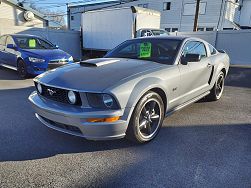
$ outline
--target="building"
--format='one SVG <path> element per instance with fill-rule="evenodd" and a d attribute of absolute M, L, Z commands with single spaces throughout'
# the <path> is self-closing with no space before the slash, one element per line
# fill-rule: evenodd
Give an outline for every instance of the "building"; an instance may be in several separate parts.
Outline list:
<path fill-rule="evenodd" d="M 45 16 L 41 14 L 34 10 L 29 7 L 26 7 L 19 3 L 13 0 L 0 0 L 0 27 L 7 27 L 9 28 L 15 26 L 34 27 L 42 28 L 48 26 L 48 20 L 43 17 Z"/>
<path fill-rule="evenodd" d="M 75 6 L 73 5 L 68 7 L 68 21 L 69 29 L 74 30 L 80 30 L 81 14 L 82 12 L 104 8 L 120 7 L 125 6 L 138 6 L 151 9 L 156 10 L 161 12 L 161 28 L 165 29 L 170 32 L 179 31 L 188 32 L 193 30 L 193 25 L 195 12 L 196 2 L 195 0 L 138 0 L 134 1 L 114 1 L 103 3 L 99 3 L 79 5 Z M 250 15 L 251 13 L 251 0 L 201 0 L 200 5 L 199 17 L 198 22 L 198 30 L 201 31 L 224 30 L 230 30 L 242 28 L 242 26 L 251 27 Z"/>

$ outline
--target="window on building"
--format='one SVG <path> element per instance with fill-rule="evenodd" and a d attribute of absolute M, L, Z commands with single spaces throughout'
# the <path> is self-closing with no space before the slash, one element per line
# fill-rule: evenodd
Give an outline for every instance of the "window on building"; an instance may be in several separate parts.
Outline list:
<path fill-rule="evenodd" d="M 166 28 L 164 29 L 168 32 L 171 32 L 171 28 Z"/>
<path fill-rule="evenodd" d="M 172 30 L 170 31 L 174 32 L 178 31 L 178 28 L 172 28 Z"/>
<path fill-rule="evenodd" d="M 185 3 L 183 9 L 183 15 L 186 16 L 190 16 L 195 15 L 196 5 L 196 3 Z M 206 13 L 206 11 L 207 3 L 205 2 L 201 2 L 200 5 L 199 14 L 201 15 L 202 13 L 202 15 Z"/>
<path fill-rule="evenodd" d="M 211 56 L 212 55 L 213 55 L 217 53 L 217 51 L 212 45 L 208 44 Z"/>
<path fill-rule="evenodd" d="M 201 58 L 207 57 L 206 49 L 204 44 L 200 42 L 196 41 L 190 41 L 186 43 L 184 48 L 183 51 L 183 56 L 186 56 L 188 54 L 198 54 L 202 57 Z"/>
<path fill-rule="evenodd" d="M 171 8 L 171 2 L 164 2 L 163 5 L 163 10 L 170 10 Z"/>
<path fill-rule="evenodd" d="M 204 27 L 199 27 L 198 26 L 197 31 L 204 31 Z"/>
<path fill-rule="evenodd" d="M 74 20 L 74 16 L 71 16 L 71 20 Z"/>
<path fill-rule="evenodd" d="M 208 27 L 207 26 L 206 31 L 214 31 L 214 28 L 212 27 Z"/>

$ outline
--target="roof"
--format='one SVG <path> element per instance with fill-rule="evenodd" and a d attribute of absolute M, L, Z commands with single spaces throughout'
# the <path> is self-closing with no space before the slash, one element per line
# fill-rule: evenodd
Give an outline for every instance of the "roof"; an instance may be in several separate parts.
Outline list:
<path fill-rule="evenodd" d="M 11 34 L 7 36 L 18 37 L 29 37 L 40 38 L 42 37 L 34 35 L 26 34 Z M 6 36 L 6 35 L 5 34 L 5 36 Z"/>
<path fill-rule="evenodd" d="M 48 20 L 44 17 L 46 16 L 42 14 L 28 6 L 20 6 L 16 0 L 7 0 L 5 1 L 13 5 L 14 5 L 19 8 L 24 10 L 31 11 L 33 14 L 34 12 L 34 15 L 42 19 L 47 21 Z"/>

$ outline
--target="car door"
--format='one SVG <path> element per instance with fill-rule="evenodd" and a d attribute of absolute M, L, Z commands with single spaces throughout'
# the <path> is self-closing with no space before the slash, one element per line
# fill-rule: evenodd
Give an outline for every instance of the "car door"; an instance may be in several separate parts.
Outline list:
<path fill-rule="evenodd" d="M 11 36 L 7 36 L 5 48 L 5 52 L 6 52 L 5 56 L 5 60 L 6 64 L 10 65 L 14 67 L 16 67 L 17 59 L 17 51 L 14 49 L 7 48 L 7 45 L 10 44 L 15 45 L 16 47 L 16 45 L 12 37 Z"/>
<path fill-rule="evenodd" d="M 5 64 L 5 54 L 6 56 L 5 48 L 6 36 L 1 36 L 0 39 L 0 62 L 1 64 Z"/>
<path fill-rule="evenodd" d="M 182 56 L 186 56 L 186 54 L 199 54 L 201 58 L 202 59 L 198 62 L 189 62 L 185 65 L 179 63 L 178 68 L 179 66 L 180 74 L 180 79 L 181 81 L 180 90 L 182 102 L 185 102 L 194 98 L 202 94 L 208 90 L 209 88 L 209 82 L 212 71 L 212 68 L 210 60 L 207 53 L 206 47 L 204 43 L 200 41 L 187 41 L 184 46 L 183 49 L 181 57 Z"/>

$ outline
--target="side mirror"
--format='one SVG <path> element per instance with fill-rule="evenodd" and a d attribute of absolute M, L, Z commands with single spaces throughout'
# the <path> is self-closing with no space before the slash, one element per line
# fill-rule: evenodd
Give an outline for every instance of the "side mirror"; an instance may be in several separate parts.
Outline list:
<path fill-rule="evenodd" d="M 181 58 L 181 64 L 183 65 L 187 65 L 189 61 L 190 62 L 199 62 L 201 60 L 201 56 L 198 54 L 186 54 L 184 57 L 184 54 Z"/>
<path fill-rule="evenodd" d="M 57 45 L 55 45 L 55 48 L 59 49 L 59 46 Z"/>
<path fill-rule="evenodd" d="M 7 48 L 15 50 L 18 48 L 13 44 L 7 44 Z"/>

